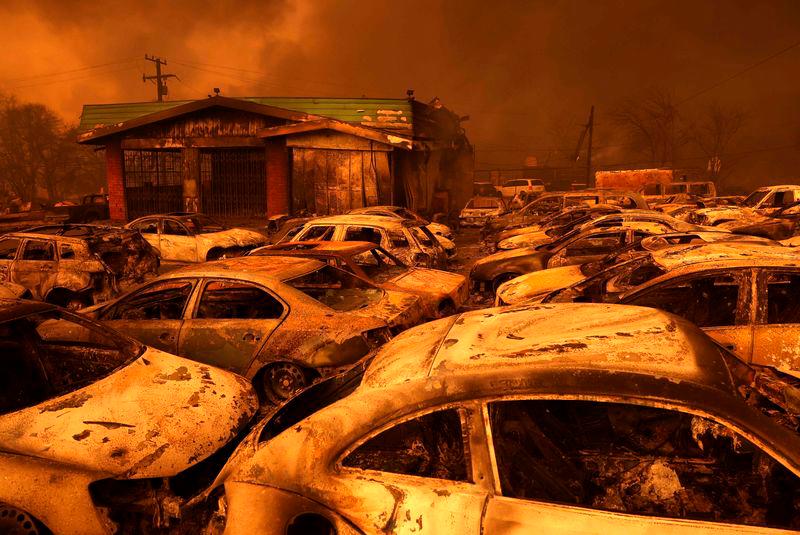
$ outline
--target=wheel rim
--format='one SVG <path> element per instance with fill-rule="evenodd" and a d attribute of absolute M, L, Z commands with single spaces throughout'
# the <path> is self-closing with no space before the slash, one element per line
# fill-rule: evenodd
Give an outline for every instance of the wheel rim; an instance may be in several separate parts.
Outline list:
<path fill-rule="evenodd" d="M 5 534 L 14 535 L 38 535 L 40 532 L 34 520 L 28 513 L 5 504 L 0 504 L 0 532 Z"/>
<path fill-rule="evenodd" d="M 265 389 L 271 401 L 276 402 L 281 402 L 287 400 L 300 390 L 306 386 L 306 379 L 301 369 L 294 364 L 286 363 L 282 363 L 271 366 L 264 375 Z"/>

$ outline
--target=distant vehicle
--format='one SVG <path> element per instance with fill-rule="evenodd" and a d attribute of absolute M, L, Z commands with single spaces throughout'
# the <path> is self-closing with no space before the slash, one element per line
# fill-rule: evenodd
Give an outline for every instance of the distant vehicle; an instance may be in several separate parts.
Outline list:
<path fill-rule="evenodd" d="M 780 185 L 758 188 L 741 202 L 741 206 L 754 210 L 763 215 L 771 215 L 791 205 L 800 203 L 800 185 Z"/>
<path fill-rule="evenodd" d="M 462 275 L 439 270 L 417 267 L 409 267 L 382 247 L 370 242 L 290 242 L 261 248 L 250 251 L 249 256 L 296 256 L 320 260 L 352 273 L 384 289 L 408 292 L 419 297 L 429 319 L 446 316 L 456 312 L 468 296 L 468 288 L 466 278 Z"/>
<path fill-rule="evenodd" d="M 502 197 L 472 197 L 461 211 L 459 215 L 459 222 L 461 226 L 468 227 L 480 227 L 484 225 L 488 222 L 506 213 L 507 207 Z"/>
<path fill-rule="evenodd" d="M 159 264 L 157 252 L 146 242 L 138 232 L 132 230 L 91 225 L 45 225 L 17 233 L 11 233 L 0 236 L 0 279 L 20 285 L 27 289 L 31 297 L 72 309 L 80 308 L 112 298 L 125 286 L 136 284 L 156 275 Z"/>
<path fill-rule="evenodd" d="M 102 323 L 125 332 L 142 342 L 162 350 L 233 371 L 250 379 L 263 398 L 277 404 L 284 401 L 319 377 L 330 375 L 343 366 L 352 365 L 378 344 L 387 340 L 391 334 L 420 323 L 423 313 L 419 297 L 391 290 L 383 290 L 343 270 L 313 259 L 283 256 L 265 262 L 263 257 L 243 257 L 187 266 L 164 274 L 149 283 L 105 304 L 81 311 Z"/>
<path fill-rule="evenodd" d="M 369 361 L 302 394 L 256 426 L 240 445 L 209 490 L 227 533 L 334 534 L 501 534 L 594 535 L 659 533 L 728 535 L 782 533 L 800 526 L 800 437 L 797 431 L 797 382 L 768 368 L 746 365 L 684 319 L 657 310 L 638 307 L 591 305 L 548 306 L 512 309 L 486 309 L 422 325 L 392 340 Z"/>
<path fill-rule="evenodd" d="M 106 220 L 110 219 L 108 194 L 91 194 L 83 197 L 80 204 L 66 207 L 68 214 L 67 223 L 88 223 L 93 221 Z"/>
<path fill-rule="evenodd" d="M 230 228 L 205 215 L 197 213 L 171 213 L 169 214 L 144 216 L 126 224 L 125 228 L 138 230 L 150 244 L 158 250 L 162 260 L 194 263 L 240 256 L 253 248 L 268 244 L 264 234 L 241 228 Z"/>
<path fill-rule="evenodd" d="M 0 353 L 3 359 L 0 380 L 0 462 L 4 475 L 0 483 L 0 532 L 7 534 L 61 534 L 106 535 L 119 528 L 119 533 L 142 533 L 141 526 L 165 527 L 178 519 L 178 505 L 186 500 L 178 492 L 198 493 L 218 466 L 213 454 L 234 442 L 259 408 L 255 392 L 240 376 L 144 346 L 113 330 L 49 304 L 17 300 L 0 300 Z"/>
<path fill-rule="evenodd" d="M 288 241 L 366 241 L 380 245 L 408 265 L 435 268 L 447 266 L 448 257 L 440 242 L 427 226 L 415 221 L 372 215 L 340 215 L 313 219 L 307 222 L 302 229 L 289 239 L 285 238 L 281 243 Z"/>
<path fill-rule="evenodd" d="M 530 193 L 539 194 L 545 192 L 545 185 L 543 181 L 538 179 L 512 179 L 504 182 L 499 189 L 503 197 L 508 198 L 512 198 L 521 191 L 526 191 Z"/>

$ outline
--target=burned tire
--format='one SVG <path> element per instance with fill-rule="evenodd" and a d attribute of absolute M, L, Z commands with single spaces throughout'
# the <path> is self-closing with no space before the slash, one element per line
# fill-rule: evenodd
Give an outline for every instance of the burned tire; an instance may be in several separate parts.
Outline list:
<path fill-rule="evenodd" d="M 273 404 L 278 405 L 286 401 L 309 384 L 308 377 L 302 368 L 290 362 L 282 362 L 268 365 L 261 375 L 261 381 L 260 388 L 266 400 Z"/>
<path fill-rule="evenodd" d="M 0 533 L 11 535 L 42 535 L 51 533 L 44 526 L 28 513 L 20 509 L 4 503 L 0 502 Z"/>
<path fill-rule="evenodd" d="M 440 303 L 438 310 L 438 317 L 441 318 L 448 317 L 452 315 L 456 314 L 457 310 L 453 302 L 449 299 Z"/>
<path fill-rule="evenodd" d="M 225 250 L 218 248 L 214 248 L 209 250 L 206 257 L 206 261 L 213 261 L 222 259 L 225 255 Z"/>

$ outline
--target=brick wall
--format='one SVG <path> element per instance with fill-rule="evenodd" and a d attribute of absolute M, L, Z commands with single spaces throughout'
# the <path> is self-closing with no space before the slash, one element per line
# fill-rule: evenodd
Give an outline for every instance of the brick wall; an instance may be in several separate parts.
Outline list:
<path fill-rule="evenodd" d="M 267 217 L 290 213 L 289 182 L 289 163 L 288 150 L 285 143 L 285 138 L 266 139 L 267 193 Z"/>
<path fill-rule="evenodd" d="M 119 139 L 109 141 L 106 145 L 105 156 L 106 154 L 106 175 L 108 187 L 110 218 L 115 221 L 127 221 L 127 216 L 123 180 L 123 169 L 122 152 Z"/>

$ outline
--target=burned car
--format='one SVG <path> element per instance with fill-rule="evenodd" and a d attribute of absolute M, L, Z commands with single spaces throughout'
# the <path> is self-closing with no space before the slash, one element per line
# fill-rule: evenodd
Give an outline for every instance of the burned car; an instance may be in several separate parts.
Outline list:
<path fill-rule="evenodd" d="M 558 267 L 532 272 L 510 280 L 500 285 L 496 293 L 495 305 L 515 305 L 543 298 L 550 293 L 576 284 L 607 270 L 611 270 L 617 265 L 647 253 L 684 245 L 729 242 L 771 246 L 781 246 L 781 243 L 760 237 L 739 235 L 725 232 L 703 232 L 671 233 L 647 237 L 599 260 L 583 264 Z"/>
<path fill-rule="evenodd" d="M 252 257 L 239 257 L 170 271 L 151 282 L 106 304 L 86 309 L 84 313 L 153 347 L 235 372 L 251 380 L 264 401 L 281 402 L 319 377 L 333 374 L 338 368 L 352 364 L 396 332 L 417 324 L 423 319 L 418 297 L 404 293 L 381 289 L 347 272 L 317 260 L 294 257 Z"/>
<path fill-rule="evenodd" d="M 454 239 L 454 233 L 448 226 L 443 224 L 429 221 L 410 209 L 404 207 L 387 205 L 385 206 L 372 206 L 353 209 L 348 212 L 348 214 L 359 215 L 374 215 L 416 221 L 426 226 L 434 235 L 446 238 L 451 241 Z"/>
<path fill-rule="evenodd" d="M 618 226 L 585 230 L 575 229 L 557 240 L 534 247 L 522 248 L 503 251 L 481 258 L 474 263 L 470 272 L 470 284 L 476 290 L 494 294 L 503 283 L 526 273 L 562 266 L 577 265 L 598 260 L 628 245 L 639 241 L 645 237 L 672 232 L 670 228 L 660 223 L 649 222 L 623 221 Z"/>
<path fill-rule="evenodd" d="M 544 194 L 522 208 L 509 213 L 495 219 L 484 227 L 483 232 L 486 236 L 512 228 L 528 226 L 538 223 L 548 216 L 557 213 L 570 206 L 608 204 L 615 205 L 623 209 L 648 209 L 647 203 L 640 194 L 621 190 L 600 189 L 567 192 L 549 193 Z"/>
<path fill-rule="evenodd" d="M 125 227 L 139 231 L 151 245 L 159 251 L 162 260 L 194 263 L 240 256 L 253 248 L 268 244 L 266 237 L 258 232 L 242 228 L 229 228 L 206 215 L 195 213 L 169 213 L 171 214 L 145 216 L 128 223 Z"/>
<path fill-rule="evenodd" d="M 505 230 L 492 237 L 498 249 L 515 248 L 505 246 L 505 242 L 517 236 L 532 233 L 545 233 L 544 241 L 550 241 L 559 237 L 584 223 L 605 215 L 622 212 L 620 207 L 600 203 L 599 205 L 579 205 L 567 207 L 559 212 L 553 213 L 545 217 L 537 224 Z"/>
<path fill-rule="evenodd" d="M 548 303 L 582 301 L 619 303 L 659 308 L 683 317 L 700 327 L 721 344 L 747 362 L 774 367 L 800 377 L 800 311 L 797 296 L 800 291 L 800 268 L 796 254 L 791 248 L 762 246 L 746 243 L 727 242 L 704 245 L 691 245 L 658 251 L 612 268 L 572 286 L 552 292 L 540 301 Z"/>
<path fill-rule="evenodd" d="M 0 279 L 25 287 L 33 298 L 74 309 L 105 301 L 113 297 L 124 287 L 136 284 L 156 275 L 160 261 L 155 250 L 135 231 L 115 228 L 86 225 L 51 225 L 32 228 L 25 232 L 7 234 L 0 237 Z"/>
<path fill-rule="evenodd" d="M 527 233 L 522 233 L 504 240 L 498 243 L 498 249 L 505 250 L 526 247 L 537 246 L 554 240 L 575 228 L 586 230 L 598 228 L 618 226 L 624 222 L 650 222 L 662 225 L 676 232 L 694 232 L 703 230 L 702 227 L 679 220 L 668 215 L 650 210 L 632 209 L 628 210 L 605 213 L 592 211 L 584 218 L 579 219 L 562 230 L 546 232 L 542 231 Z"/>
<path fill-rule="evenodd" d="M 429 323 L 404 333 L 382 348 L 372 361 L 336 379 L 321 400 L 316 390 L 312 409 L 303 394 L 257 425 L 236 451 L 207 495 L 220 504 L 217 518 L 227 534 L 532 533 L 774 533 L 767 528 L 800 529 L 800 451 L 798 382 L 770 370 L 742 363 L 685 320 L 654 309 L 603 305 L 544 305 L 527 308 L 483 310 Z"/>
<path fill-rule="evenodd" d="M 141 533 L 141 526 L 164 528 L 179 520 L 179 505 L 213 481 L 216 471 L 204 472 L 213 455 L 242 432 L 258 408 L 257 397 L 246 380 L 233 374 L 152 349 L 114 331 L 49 304 L 17 300 L 0 300 L 0 338 L 3 372 L 0 376 L 0 461 L 4 474 L 0 487 L 0 532 L 7 533 L 107 534 L 112 532 Z"/>
<path fill-rule="evenodd" d="M 482 197 L 478 196 L 470 199 L 465 206 L 459 213 L 459 225 L 465 227 L 480 227 L 497 218 L 507 212 L 508 208 L 502 197 Z"/>
<path fill-rule="evenodd" d="M 291 238 L 291 242 L 310 241 L 365 241 L 380 245 L 408 265 L 433 268 L 447 266 L 447 255 L 437 239 L 426 226 L 414 221 L 371 215 L 344 215 L 314 219 L 305 224 L 303 228 Z"/>
<path fill-rule="evenodd" d="M 343 269 L 369 281 L 374 285 L 385 289 L 406 292 L 418 296 L 428 319 L 446 316 L 455 313 L 467 298 L 468 288 L 466 278 L 462 275 L 439 270 L 408 266 L 380 246 L 367 242 L 291 242 L 257 249 L 250 252 L 249 256 L 296 256 L 316 259 Z"/>

